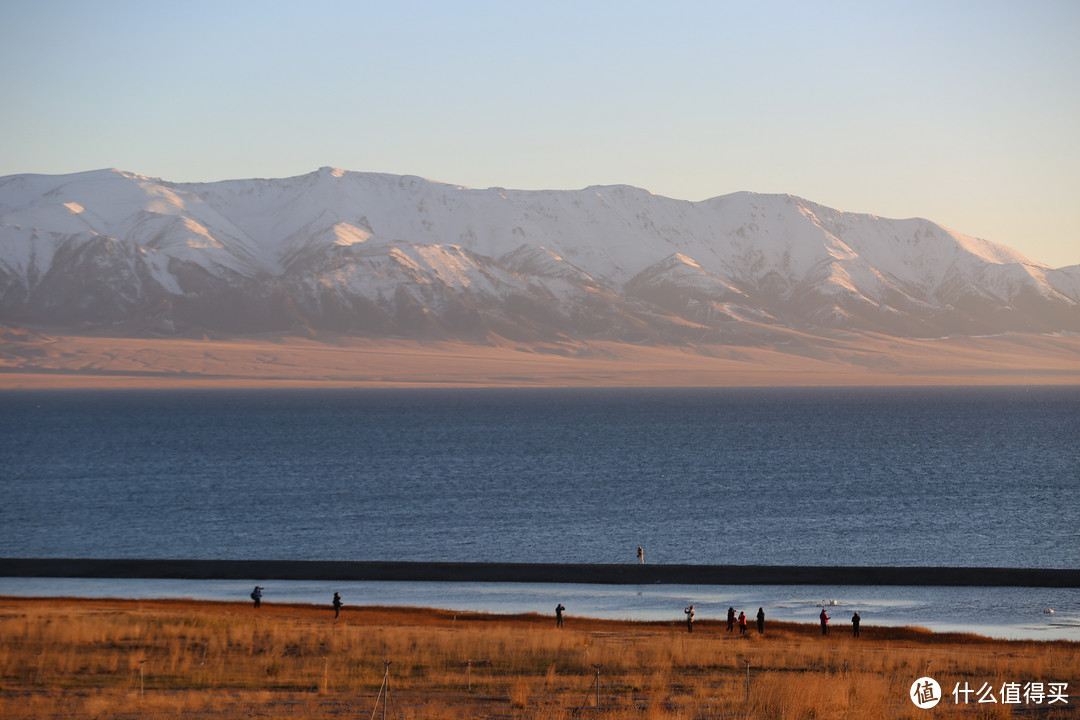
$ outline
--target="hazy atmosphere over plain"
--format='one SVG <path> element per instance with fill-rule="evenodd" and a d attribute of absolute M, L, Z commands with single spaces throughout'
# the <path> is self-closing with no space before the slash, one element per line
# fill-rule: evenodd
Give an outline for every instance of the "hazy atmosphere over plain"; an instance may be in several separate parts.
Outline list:
<path fill-rule="evenodd" d="M 472 187 L 572 189 L 595 184 L 630 184 L 675 198 L 699 200 L 740 190 L 794 194 L 840 209 L 897 218 L 923 216 L 967 234 L 1005 244 L 1054 267 L 1080 263 L 1075 209 L 1080 190 L 1080 45 L 1080 4 L 1074 2 L 750 3 L 547 2 L 543 3 L 188 2 L 180 5 L 42 0 L 0 5 L 1 173 L 68 173 L 111 166 L 176 181 L 292 176 L 326 165 L 352 170 L 410 174 Z"/>

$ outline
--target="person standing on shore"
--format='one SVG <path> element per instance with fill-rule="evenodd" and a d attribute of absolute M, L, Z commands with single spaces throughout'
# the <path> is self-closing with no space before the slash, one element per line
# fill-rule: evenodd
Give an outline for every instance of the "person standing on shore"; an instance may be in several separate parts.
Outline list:
<path fill-rule="evenodd" d="M 334 611 L 334 618 L 338 619 L 342 603 L 341 597 L 339 593 L 335 592 L 332 600 L 332 604 Z"/>
<path fill-rule="evenodd" d="M 827 614 L 823 605 L 821 612 L 819 616 L 820 624 L 821 624 L 822 636 L 827 635 L 828 623 L 830 618 Z"/>
<path fill-rule="evenodd" d="M 859 637 L 860 633 L 860 627 L 861 617 L 859 613 L 855 611 L 851 619 L 853 632 L 853 637 Z"/>
<path fill-rule="evenodd" d="M 560 602 L 555 609 L 556 616 L 556 620 L 557 628 L 561 628 L 564 626 L 563 615 L 565 608 Z"/>
<path fill-rule="evenodd" d="M 734 624 L 736 619 L 735 611 L 733 607 L 729 607 L 727 614 L 727 628 L 728 632 L 732 632 L 734 628 Z"/>
<path fill-rule="evenodd" d="M 763 633 L 764 629 L 765 615 L 763 607 L 759 607 L 757 614 L 757 628 L 759 635 Z"/>
<path fill-rule="evenodd" d="M 261 602 L 262 592 L 263 588 L 256 585 L 250 596 L 254 602 L 254 608 L 260 608 Z"/>
<path fill-rule="evenodd" d="M 747 619 L 744 612 L 740 611 L 738 618 L 738 622 L 740 630 L 740 635 L 745 635 L 747 627 Z"/>
<path fill-rule="evenodd" d="M 686 619 L 688 632 L 692 634 L 693 630 L 693 626 L 695 610 L 695 606 L 693 604 L 683 610 L 688 619 Z"/>
<path fill-rule="evenodd" d="M 642 546 L 637 546 L 637 557 L 639 564 L 645 564 L 644 557 L 644 551 Z"/>

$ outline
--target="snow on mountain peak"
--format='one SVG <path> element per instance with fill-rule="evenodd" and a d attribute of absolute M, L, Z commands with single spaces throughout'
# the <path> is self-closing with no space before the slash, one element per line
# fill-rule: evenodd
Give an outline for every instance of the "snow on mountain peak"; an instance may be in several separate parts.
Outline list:
<path fill-rule="evenodd" d="M 378 309 L 376 328 L 457 327 L 543 327 L 573 319 L 577 332 L 604 332 L 605 323 L 632 334 L 661 321 L 642 302 L 684 319 L 678 331 L 723 332 L 728 323 L 839 324 L 897 333 L 996 328 L 1032 316 L 1026 297 L 1053 304 L 1053 322 L 1032 321 L 1037 328 L 1079 328 L 1080 286 L 1077 269 L 1052 270 L 1008 248 L 966 236 L 922 219 L 893 220 L 835 210 L 795 196 L 740 192 L 696 202 L 667 198 L 629 185 L 599 185 L 571 191 L 475 189 L 407 176 L 350 172 L 328 166 L 295 178 L 174 183 L 112 169 L 64 176 L 19 175 L 0 178 L 0 283 L 17 284 L 29 304 L 51 271 L 59 279 L 58 261 L 89 271 L 81 256 L 137 248 L 127 261 L 131 297 L 155 283 L 167 297 L 205 293 L 210 286 L 277 288 L 312 323 Z M 121 245 L 93 244 L 98 237 Z"/>

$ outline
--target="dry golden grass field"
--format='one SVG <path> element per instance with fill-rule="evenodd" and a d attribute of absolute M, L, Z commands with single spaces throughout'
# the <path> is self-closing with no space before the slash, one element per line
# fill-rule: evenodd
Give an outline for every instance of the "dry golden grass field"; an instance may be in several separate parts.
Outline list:
<path fill-rule="evenodd" d="M 568 617 L 565 629 L 555 629 L 553 618 L 536 615 L 500 616 L 402 608 L 346 607 L 337 621 L 328 607 L 265 604 L 257 610 L 246 604 L 196 601 L 0 598 L 0 718 L 374 718 L 480 718 L 639 718 L 643 720 L 715 718 L 1074 718 L 1080 711 L 1080 642 L 997 641 L 970 635 L 937 634 L 914 628 L 863 627 L 862 638 L 851 638 L 849 626 L 839 625 L 826 638 L 812 625 L 767 623 L 764 635 L 728 633 L 723 620 L 700 619 L 690 635 L 683 623 L 612 621 Z M 998 696 L 1004 684 L 1067 683 L 1067 701 L 1001 703 L 955 702 L 952 693 L 958 683 L 977 691 L 987 684 Z M 939 681 L 944 698 L 934 710 L 919 710 L 907 696 L 913 680 L 927 674 Z M 379 693 L 389 678 L 389 697 Z"/>

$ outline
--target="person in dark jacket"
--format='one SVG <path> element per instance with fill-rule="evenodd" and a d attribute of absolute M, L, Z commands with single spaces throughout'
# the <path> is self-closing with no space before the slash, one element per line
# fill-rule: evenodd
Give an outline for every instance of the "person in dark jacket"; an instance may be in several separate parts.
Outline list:
<path fill-rule="evenodd" d="M 736 618 L 736 614 L 733 607 L 729 607 L 727 614 L 727 629 L 730 633 L 733 631 Z"/>
<path fill-rule="evenodd" d="M 556 623 L 559 628 L 564 627 L 563 614 L 565 608 L 560 602 L 555 609 L 556 617 Z"/>
<path fill-rule="evenodd" d="M 337 619 L 339 615 L 342 604 L 342 601 L 339 593 L 335 592 L 332 600 L 332 604 L 334 611 L 334 618 Z"/>
<path fill-rule="evenodd" d="M 858 638 L 860 634 L 860 626 L 861 618 L 860 614 L 856 611 L 852 617 L 851 622 L 852 622 L 853 636 Z"/>
<path fill-rule="evenodd" d="M 765 618 L 763 607 L 759 607 L 757 614 L 757 629 L 759 634 L 763 634 Z"/>

